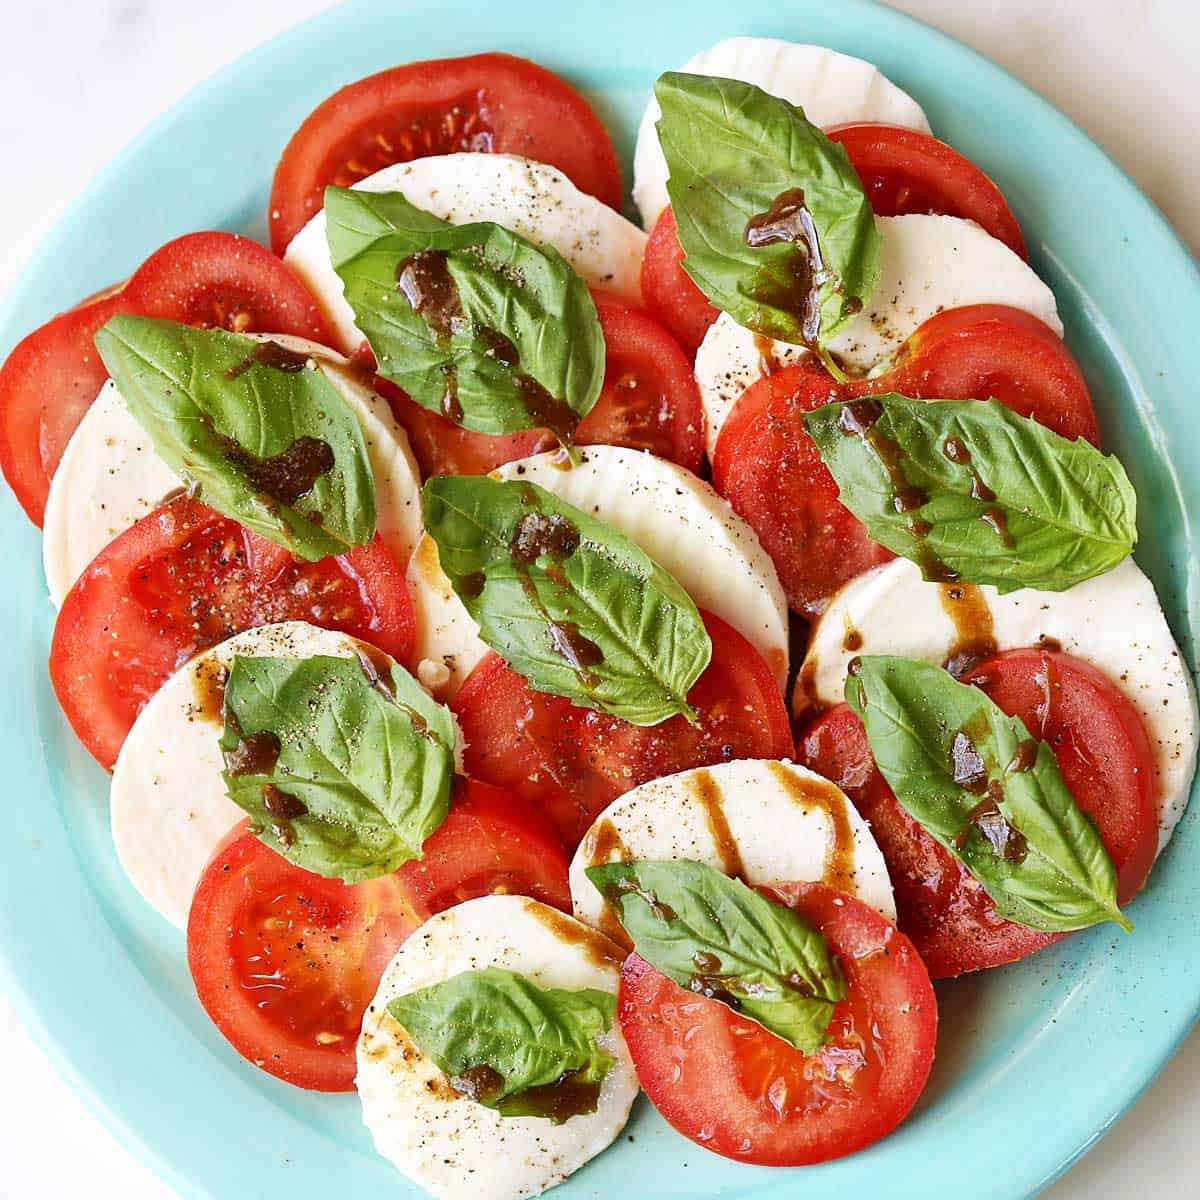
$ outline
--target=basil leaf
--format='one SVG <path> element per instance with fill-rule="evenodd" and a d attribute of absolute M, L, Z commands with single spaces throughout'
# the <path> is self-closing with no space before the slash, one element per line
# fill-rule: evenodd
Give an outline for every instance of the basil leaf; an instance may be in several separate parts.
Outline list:
<path fill-rule="evenodd" d="M 833 334 L 862 309 L 876 281 L 880 240 L 869 201 L 846 152 L 806 119 L 802 110 L 747 83 L 722 78 L 669 72 L 659 77 L 654 89 L 663 113 L 656 126 L 669 171 L 668 189 L 685 257 L 683 267 L 712 303 L 740 324 L 777 340 L 823 349 Z"/>
<path fill-rule="evenodd" d="M 771 901 L 747 885 L 701 863 L 689 861 L 635 862 L 603 864 L 586 869 L 587 876 L 614 909 L 632 939 L 637 953 L 673 981 L 697 993 L 718 999 L 809 1055 L 822 1046 L 835 1005 L 847 996 L 844 978 L 823 934 L 809 926 L 791 909 Z"/>
<path fill-rule="evenodd" d="M 258 837 L 297 866 L 354 883 L 385 873 L 422 854 L 422 844 L 447 815 L 454 769 L 455 723 L 449 711 L 432 700 L 404 669 L 394 664 L 387 675 L 379 675 L 369 661 L 330 656 L 300 659 L 238 656 L 233 659 L 225 689 L 225 726 L 220 743 L 227 765 L 223 775 L 231 800 L 251 815 Z"/>
<path fill-rule="evenodd" d="M 605 370 L 605 346 L 595 306 L 585 283 L 553 247 L 539 247 L 491 221 L 454 226 L 413 206 L 400 194 L 330 188 L 326 192 L 327 238 L 333 262 L 358 325 L 374 351 L 380 374 L 403 388 L 413 400 L 471 430 L 494 435 L 547 426 L 564 442 L 599 397 Z"/>
<path fill-rule="evenodd" d="M 482 477 L 448 476 L 429 479 L 424 486 L 425 526 L 437 544 L 442 568 L 488 644 L 535 688 L 640 725 L 654 725 L 678 714 L 695 719 L 685 697 L 711 659 L 711 642 L 697 608 L 678 582 L 623 534 L 533 484 Z"/>
<path fill-rule="evenodd" d="M 352 409 L 320 370 L 308 367 L 306 357 L 276 344 L 216 329 L 204 330 L 170 321 L 120 314 L 110 319 L 95 335 L 95 345 L 132 414 L 149 435 L 157 454 L 206 504 L 304 559 L 316 560 L 371 541 L 376 527 L 375 485 L 360 424 Z"/>
<path fill-rule="evenodd" d="M 390 1015 L 403 1025 L 420 1049 L 446 1073 L 455 1089 L 506 1116 L 543 1116 L 560 1125 L 574 1115 L 595 1112 L 602 1082 L 615 1059 L 597 1045 L 597 1038 L 611 1028 L 616 1006 L 615 996 L 600 989 L 569 990 L 543 987 L 510 970 L 490 967 L 458 974 L 442 982 L 396 998 L 387 1005 Z"/>
<path fill-rule="evenodd" d="M 1109 570 L 1129 555 L 1136 541 L 1136 495 L 1117 457 L 1104 455 L 1085 440 L 1071 441 L 994 400 L 916 400 L 890 393 L 826 405 L 804 415 L 804 423 L 838 484 L 841 502 L 864 523 L 872 539 L 921 565 L 926 579 L 958 579 L 995 586 L 1002 593 L 1026 587 L 1059 592 Z"/>
<path fill-rule="evenodd" d="M 1067 788 L 1050 745 L 1034 740 L 1021 719 L 1008 716 L 979 689 L 958 682 L 936 665 L 898 657 L 863 656 L 846 682 L 846 700 L 863 721 L 876 763 L 903 808 L 981 882 L 1002 917 L 1043 932 L 1069 931 L 1110 920 L 1128 931 L 1133 928 L 1118 908 L 1116 871 L 1102 840 Z"/>

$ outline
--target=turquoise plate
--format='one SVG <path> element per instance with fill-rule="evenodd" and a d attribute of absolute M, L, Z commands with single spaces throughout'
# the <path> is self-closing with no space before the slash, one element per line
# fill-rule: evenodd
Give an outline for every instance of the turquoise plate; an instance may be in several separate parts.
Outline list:
<path fill-rule="evenodd" d="M 607 121 L 627 164 L 638 117 L 655 76 L 725 35 L 758 34 L 826 44 L 871 60 L 923 104 L 934 129 L 996 178 L 1024 226 L 1034 266 L 1054 288 L 1071 347 L 1087 372 L 1109 447 L 1120 453 L 1137 486 L 1143 518 L 1138 559 L 1153 578 L 1189 660 L 1197 617 L 1197 568 L 1190 555 L 1200 484 L 1185 464 L 1200 457 L 1194 383 L 1176 363 L 1194 342 L 1200 287 L 1194 263 L 1161 216 L 1111 161 L 1059 112 L 982 57 L 903 15 L 856 0 L 784 5 L 775 0 L 606 1 L 587 16 L 558 0 L 482 4 L 475 0 L 359 0 L 299 27 L 232 64 L 163 116 L 93 183 L 37 252 L 0 314 L 0 354 L 57 310 L 124 275 L 164 240 L 189 230 L 217 227 L 264 235 L 269 170 L 297 123 L 336 86 L 397 62 L 494 48 L 528 55 L 581 84 Z M 194 999 L 180 937 L 140 901 L 117 865 L 108 830 L 105 776 L 74 740 L 56 706 L 44 668 L 53 621 L 42 578 L 39 537 L 4 489 L 0 527 L 10 580 L 0 599 L 9 686 L 0 695 L 0 744 L 10 780 L 0 874 L 0 936 L 5 986 L 61 1069 L 123 1138 L 187 1196 L 357 1200 L 393 1194 L 419 1196 L 373 1150 L 354 1096 L 305 1095 L 253 1069 L 225 1044 Z M 1097 927 L 1017 966 L 939 987 L 942 1028 L 934 1076 L 916 1112 L 893 1137 L 854 1157 L 797 1174 L 736 1165 L 678 1138 L 642 1100 L 621 1143 L 578 1173 L 554 1196 L 791 1196 L 797 1194 L 926 1200 L 966 1181 L 975 1200 L 1037 1193 L 1104 1132 L 1162 1067 L 1197 1015 L 1200 990 L 1200 833 L 1193 808 L 1133 908 L 1134 936 Z"/>

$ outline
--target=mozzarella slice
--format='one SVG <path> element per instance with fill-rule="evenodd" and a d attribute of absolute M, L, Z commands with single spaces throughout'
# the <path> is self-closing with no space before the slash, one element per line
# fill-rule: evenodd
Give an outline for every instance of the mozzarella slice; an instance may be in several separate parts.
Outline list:
<path fill-rule="evenodd" d="M 497 478 L 529 480 L 624 533 L 679 581 L 695 602 L 731 625 L 759 651 L 783 687 L 788 666 L 788 623 L 786 602 L 773 564 L 750 527 L 712 487 L 687 470 L 643 452 L 619 447 L 584 447 L 580 465 L 563 470 L 556 450 L 500 466 L 492 475 Z M 452 694 L 486 651 L 476 627 L 438 566 L 436 545 L 430 539 L 419 546 L 410 565 L 409 580 L 417 615 L 417 658 L 445 664 L 452 674 L 442 694 Z"/>
<path fill-rule="evenodd" d="M 108 380 L 71 437 L 52 480 L 45 511 L 43 553 L 45 573 L 52 601 L 57 608 L 79 575 L 108 543 L 162 502 L 165 496 L 180 486 L 180 480 L 155 453 L 150 438 L 129 411 L 113 380 Z M 359 419 L 376 484 L 377 530 L 400 564 L 406 564 L 422 531 L 420 477 L 403 428 L 396 422 L 387 403 L 370 388 L 341 355 L 301 338 L 273 335 L 268 338 L 298 352 L 310 354 Z"/>
<path fill-rule="evenodd" d="M 444 1073 L 419 1049 L 386 1009 L 392 999 L 467 971 L 496 967 L 518 972 L 544 988 L 617 990 L 621 953 L 608 939 L 545 904 L 520 896 L 490 896 L 465 902 L 430 919 L 407 940 L 386 970 L 373 1003 L 367 1009 L 357 1050 L 357 1085 L 365 1120 L 378 1150 L 408 1178 L 441 1200 L 523 1200 L 556 1185 L 614 1141 L 625 1124 L 638 1089 L 634 1068 L 617 1023 L 598 1040 L 601 1047 L 616 1059 L 602 1082 L 596 1113 L 576 1115 L 559 1126 L 540 1116 L 507 1117 L 454 1091 Z"/>
<path fill-rule="evenodd" d="M 608 288 L 634 303 L 641 303 L 640 273 L 646 235 L 617 212 L 579 189 L 555 167 L 514 156 L 478 153 L 463 153 L 423 158 L 389 167 L 353 185 L 368 192 L 401 192 L 414 205 L 456 225 L 480 221 L 495 222 L 537 244 L 553 246 L 588 283 Z M 362 341 L 327 249 L 325 215 L 322 210 L 296 235 L 285 253 L 285 261 L 309 288 L 336 331 L 339 347 L 351 354 Z"/>
<path fill-rule="evenodd" d="M 972 221 L 950 216 L 912 214 L 875 219 L 882 238 L 878 279 L 867 307 L 832 339 L 829 348 L 854 370 L 878 369 L 927 320 L 945 310 L 977 304 L 1003 304 L 1033 314 L 1061 337 L 1063 330 L 1053 294 L 1023 259 Z M 695 372 L 705 411 L 708 454 L 712 456 L 722 426 L 740 395 L 769 369 L 790 365 L 809 356 L 805 347 L 770 341 L 738 325 L 724 312 L 707 333 L 697 353 Z"/>
<path fill-rule="evenodd" d="M 736 37 L 724 40 L 691 58 L 680 70 L 689 73 L 728 78 L 748 82 L 803 109 L 808 120 L 819 127 L 862 121 L 882 122 L 929 133 L 929 124 L 918 103 L 884 77 L 872 63 L 820 46 L 797 44 L 770 38 Z M 668 171 L 654 126 L 662 112 L 652 97 L 639 125 L 634 161 L 634 198 L 646 229 L 650 229 L 668 201 L 667 188 Z"/>
<path fill-rule="evenodd" d="M 228 798 L 222 778 L 223 760 L 218 744 L 222 731 L 223 682 L 234 655 L 304 658 L 315 655 L 354 657 L 360 644 L 356 639 L 299 622 L 288 622 L 245 631 L 198 655 L 169 678 L 141 711 L 122 747 L 114 768 L 110 794 L 111 825 L 118 857 L 131 882 L 152 907 L 178 928 L 185 929 L 193 892 L 217 844 L 246 814 Z"/>
<path fill-rule="evenodd" d="M 576 917 L 628 945 L 627 937 L 609 906 L 585 874 L 587 867 L 609 862 L 687 860 L 699 861 L 755 885 L 819 880 L 859 897 L 894 922 L 896 911 L 886 864 L 868 826 L 839 787 L 804 767 L 787 761 L 739 760 L 705 768 L 692 769 L 646 783 L 621 796 L 603 811 L 584 836 L 570 866 L 570 884 Z"/>
<path fill-rule="evenodd" d="M 1160 851 L 1187 805 L 1197 749 L 1197 711 L 1190 673 L 1173 638 L 1151 582 L 1130 558 L 1110 571 L 1061 593 L 1026 589 L 1000 596 L 993 587 L 924 582 L 916 565 L 900 558 L 852 580 L 835 595 L 813 631 L 800 676 L 811 700 L 823 707 L 842 701 L 848 663 L 856 655 L 889 654 L 942 663 L 952 655 L 959 640 L 947 590 L 967 586 L 990 614 L 993 637 L 999 650 L 1023 648 L 1049 642 L 1099 669 L 1132 700 L 1147 730 L 1156 755 L 1156 794 L 1160 815 Z M 797 689 L 797 704 L 805 704 L 804 689 Z"/>

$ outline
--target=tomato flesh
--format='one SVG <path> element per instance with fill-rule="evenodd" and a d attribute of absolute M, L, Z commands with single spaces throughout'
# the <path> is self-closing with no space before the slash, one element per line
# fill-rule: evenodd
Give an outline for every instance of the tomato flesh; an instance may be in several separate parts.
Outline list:
<path fill-rule="evenodd" d="M 982 305 L 947 311 L 924 323 L 907 343 L 894 368 L 881 376 L 839 384 L 814 364 L 803 362 L 760 378 L 741 397 L 721 430 L 713 460 L 713 485 L 753 527 L 776 566 L 791 608 L 809 617 L 818 615 L 837 588 L 893 555 L 871 541 L 861 523 L 840 503 L 837 485 L 803 425 L 803 414 L 831 401 L 894 391 L 915 398 L 971 399 L 993 397 L 1070 439 L 1082 437 L 1099 445 L 1098 427 L 1084 378 L 1060 338 L 1028 313 L 1002 306 Z"/>
<path fill-rule="evenodd" d="M 489 655 L 473 670 L 453 702 L 467 745 L 465 758 L 467 773 L 514 792 L 536 805 L 547 817 L 568 849 L 573 850 L 599 812 L 618 796 L 643 782 L 686 769 L 738 758 L 790 757 L 792 740 L 782 696 L 769 667 L 746 640 L 712 614 L 702 614 L 713 643 L 712 661 L 688 695 L 700 718 L 694 726 L 679 716 L 652 727 L 639 727 L 612 716 L 576 706 L 564 698 L 535 691 L 496 655 Z"/>
<path fill-rule="evenodd" d="M 929 975 L 911 942 L 882 916 L 861 901 L 818 883 L 796 883 L 763 890 L 823 932 L 842 965 L 849 997 L 836 1006 L 823 1048 L 808 1056 L 716 999 L 695 994 L 666 978 L 634 953 L 623 966 L 617 1014 L 643 1089 L 663 1117 L 680 1133 L 710 1150 L 739 1161 L 775 1166 L 807 1165 L 855 1153 L 890 1133 L 908 1114 L 923 1089 L 933 1062 L 937 1023 L 936 1001 Z"/>
<path fill-rule="evenodd" d="M 683 268 L 684 252 L 678 237 L 677 225 L 672 208 L 668 205 L 658 217 L 647 239 L 641 274 L 641 289 L 646 308 L 671 331 L 684 349 L 693 359 L 708 330 L 720 314 Z"/>
<path fill-rule="evenodd" d="M 704 451 L 703 410 L 690 363 L 670 334 L 646 312 L 610 293 L 592 289 L 606 345 L 606 370 L 602 390 L 593 408 L 575 430 L 578 445 L 615 445 L 648 451 L 694 471 L 700 467 Z M 492 436 L 464 429 L 440 414 L 416 404 L 393 385 L 381 380 L 379 386 L 406 432 L 424 477 L 442 474 L 484 474 L 507 462 L 557 447 L 557 441 L 548 430 L 532 430 L 506 435 Z"/>
<path fill-rule="evenodd" d="M 50 676 L 63 711 L 86 748 L 109 769 L 136 716 L 170 674 L 198 652 L 246 628 L 286 620 L 303 620 L 368 640 L 404 663 L 411 657 L 414 635 L 412 603 L 401 569 L 379 539 L 339 557 L 308 563 L 294 560 L 285 550 L 183 495 L 151 512 L 101 551 L 69 591 L 56 622 L 50 656 Z"/>
<path fill-rule="evenodd" d="M 293 237 L 322 206 L 324 189 L 331 184 L 345 188 L 389 165 L 422 157 L 464 151 L 514 154 L 555 165 L 579 187 L 614 208 L 621 205 L 620 171 L 609 135 L 585 99 L 560 77 L 530 61 L 506 54 L 486 53 L 465 57 L 417 62 L 386 70 L 348 85 L 323 102 L 305 119 L 283 152 L 273 179 L 269 211 L 272 248 L 281 256 Z"/>
<path fill-rule="evenodd" d="M 324 1091 L 349 1091 L 354 1087 L 356 1043 L 364 1013 L 389 962 L 405 939 L 426 919 L 454 903 L 500 891 L 529 895 L 570 911 L 566 856 L 540 816 L 517 798 L 475 781 L 459 780 L 447 819 L 425 842 L 425 858 L 408 863 L 396 873 L 351 886 L 293 866 L 247 831 L 247 822 L 239 823 L 218 849 L 198 885 L 188 921 L 189 965 L 203 1006 L 236 1050 L 259 1067 L 297 1086 Z"/>
<path fill-rule="evenodd" d="M 270 332 L 293 335 L 332 345 L 330 330 L 307 290 L 273 254 L 247 238 L 221 232 L 200 232 L 177 238 L 151 255 L 126 282 L 49 321 L 20 342 L 0 369 L 0 467 L 29 518 L 40 527 L 51 479 L 67 443 L 108 376 L 91 340 L 98 329 L 112 316 L 126 313 L 170 319 L 202 327 L 220 327 L 239 332 Z"/>
<path fill-rule="evenodd" d="M 1066 654 L 1038 649 L 1006 651 L 980 664 L 963 679 L 983 688 L 1004 711 L 1023 719 L 1033 736 L 1050 743 L 1076 802 L 1094 819 L 1118 871 L 1118 899 L 1125 904 L 1145 881 L 1157 847 L 1157 815 L 1153 798 L 1154 754 L 1137 712 L 1116 685 L 1087 664 Z M 1039 932 L 1001 918 L 983 887 L 902 808 L 876 768 L 859 718 L 843 703 L 820 716 L 799 740 L 798 753 L 802 762 L 839 785 L 870 825 L 890 870 L 901 929 L 911 938 L 935 979 L 1016 961 L 1066 936 Z"/>

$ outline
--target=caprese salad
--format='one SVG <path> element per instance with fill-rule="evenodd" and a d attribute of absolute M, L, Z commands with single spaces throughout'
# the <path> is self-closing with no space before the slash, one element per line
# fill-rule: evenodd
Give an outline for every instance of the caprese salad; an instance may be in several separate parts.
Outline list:
<path fill-rule="evenodd" d="M 28 517 L 40 525 L 55 625 L 48 669 L 66 720 L 110 777 L 113 845 L 133 888 L 182 932 L 199 1001 L 237 1054 L 301 1089 L 356 1092 L 379 1152 L 435 1197 L 522 1200 L 558 1183 L 616 1140 L 641 1089 L 674 1129 L 710 1151 L 747 1163 L 797 1167 L 850 1154 L 889 1134 L 912 1109 L 930 1072 L 938 1030 L 933 979 L 1003 965 L 1104 921 L 1132 931 L 1130 907 L 1187 803 L 1197 746 L 1192 682 L 1150 582 L 1134 563 L 1136 495 L 1120 462 L 1103 452 L 1090 393 L 1005 197 L 980 169 L 932 133 L 919 105 L 866 62 L 818 46 L 733 37 L 658 78 L 637 137 L 633 195 L 647 233 L 621 215 L 621 175 L 607 130 L 570 84 L 534 63 L 500 53 L 398 66 L 344 88 L 309 115 L 283 151 L 270 192 L 271 249 L 216 231 L 178 237 L 111 288 L 30 333 L 0 369 L 0 467 Z"/>

